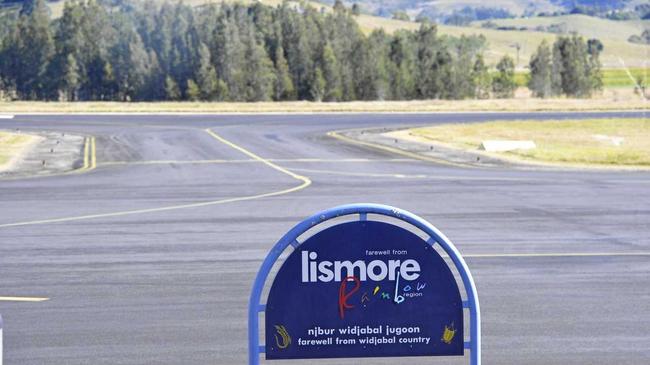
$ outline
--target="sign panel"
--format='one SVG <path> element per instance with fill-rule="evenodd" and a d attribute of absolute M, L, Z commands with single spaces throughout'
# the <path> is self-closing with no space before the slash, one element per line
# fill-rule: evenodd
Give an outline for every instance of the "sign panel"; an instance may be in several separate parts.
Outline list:
<path fill-rule="evenodd" d="M 426 242 L 412 232 L 392 224 L 375 221 L 354 221 L 330 227 L 312 236 L 294 250 L 281 267 L 272 284 L 265 310 L 265 347 L 266 359 L 417 356 L 463 355 L 464 344 L 462 299 L 454 276 L 443 258 Z"/>

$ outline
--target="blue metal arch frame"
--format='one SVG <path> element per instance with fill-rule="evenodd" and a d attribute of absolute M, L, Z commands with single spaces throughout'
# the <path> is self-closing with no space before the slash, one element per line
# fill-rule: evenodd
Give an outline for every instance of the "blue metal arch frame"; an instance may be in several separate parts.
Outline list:
<path fill-rule="evenodd" d="M 0 316 L 0 365 L 4 364 L 3 363 L 3 320 L 1 314 Z"/>
<path fill-rule="evenodd" d="M 310 229 L 328 220 L 344 216 L 358 214 L 361 220 L 365 220 L 368 214 L 376 214 L 394 218 L 408 223 L 429 235 L 431 239 L 431 244 L 438 244 L 448 254 L 462 278 L 467 297 L 467 301 L 463 303 L 463 307 L 469 310 L 470 318 L 470 340 L 465 343 L 465 348 L 470 350 L 470 365 L 481 365 L 481 343 L 480 310 L 476 287 L 472 276 L 466 263 L 454 245 L 445 235 L 424 219 L 404 210 L 386 205 L 374 204 L 351 204 L 335 207 L 318 213 L 304 220 L 295 226 L 280 239 L 271 250 L 265 259 L 256 277 L 249 301 L 249 320 L 248 324 L 249 352 L 249 365 L 258 365 L 260 360 L 260 354 L 265 351 L 264 346 L 259 344 L 259 313 L 265 311 L 265 305 L 261 303 L 261 295 L 267 278 L 274 264 L 285 249 L 290 245 L 296 247 L 298 237 Z"/>

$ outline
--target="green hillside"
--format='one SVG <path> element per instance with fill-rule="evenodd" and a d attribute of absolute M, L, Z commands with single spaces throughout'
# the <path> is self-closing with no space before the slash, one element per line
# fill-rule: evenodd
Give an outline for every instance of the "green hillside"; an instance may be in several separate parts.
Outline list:
<path fill-rule="evenodd" d="M 623 21 L 617 21 L 600 18 L 577 14 L 552 17 L 540 17 L 524 18 L 502 19 L 490 20 L 500 26 L 510 26 L 534 28 L 540 26 L 549 26 L 555 24 L 563 24 L 566 28 L 566 32 L 577 32 L 587 37 L 602 38 L 609 38 L 627 42 L 628 37 L 633 34 L 638 34 L 642 32 L 644 28 L 650 26 L 650 21 L 635 20 Z M 481 22 L 473 22 L 472 26 L 480 26 Z"/>
<path fill-rule="evenodd" d="M 384 0 L 343 0 L 346 4 L 358 3 L 365 13 L 372 14 L 387 13 L 391 13 L 397 10 L 405 11 L 413 17 L 417 16 L 420 12 L 431 13 L 435 13 L 441 15 L 448 15 L 455 11 L 468 7 L 474 8 L 485 7 L 497 9 L 503 9 L 511 13 L 519 16 L 527 12 L 552 12 L 562 10 L 562 7 L 554 4 L 552 0 L 493 0 L 489 2 L 482 0 L 392 0 L 388 1 Z M 319 2 L 332 4 L 334 0 L 322 0 Z"/>
<path fill-rule="evenodd" d="M 650 20 L 616 21 L 582 15 L 567 15 L 556 17 L 541 17 L 491 20 L 499 26 L 525 27 L 531 30 L 520 30 L 512 31 L 479 28 L 483 22 L 476 22 L 471 25 L 478 32 L 484 33 L 490 42 L 490 50 L 501 53 L 507 52 L 506 47 L 517 42 L 522 46 L 520 56 L 523 60 L 527 61 L 541 39 L 546 38 L 551 40 L 557 36 L 553 33 L 534 31 L 537 27 L 548 27 L 552 25 L 561 25 L 568 33 L 576 32 L 588 38 L 599 38 L 605 46 L 601 59 L 604 68 L 623 68 L 622 60 L 626 66 L 632 68 L 647 67 L 650 56 L 650 46 L 627 42 L 628 37 L 634 34 L 640 34 L 644 28 L 650 27 Z M 511 50 L 509 54 L 515 54 Z"/>
<path fill-rule="evenodd" d="M 545 27 L 555 24 L 566 24 L 567 31 L 581 34 L 588 38 L 599 38 L 605 46 L 601 59 L 604 68 L 612 68 L 617 69 L 623 67 L 621 59 L 628 68 L 647 68 L 650 57 L 650 46 L 630 43 L 626 39 L 633 34 L 640 34 L 645 27 L 650 27 L 650 21 L 616 21 L 582 15 L 567 15 L 556 17 L 542 17 L 507 19 L 491 20 L 499 26 L 513 26 L 534 29 L 540 26 Z M 547 32 L 524 30 L 501 30 L 481 28 L 482 20 L 465 27 L 442 25 L 438 25 L 439 33 L 455 36 L 475 34 L 482 34 L 487 38 L 488 48 L 485 53 L 486 61 L 494 66 L 505 53 L 517 59 L 516 45 L 520 45 L 518 68 L 523 69 L 527 66 L 528 61 L 541 41 L 545 39 L 551 42 L 556 38 L 558 34 Z M 355 18 L 364 32 L 369 33 L 375 29 L 382 28 L 389 33 L 401 29 L 417 29 L 421 24 L 414 22 L 396 20 L 363 14 Z M 60 16 L 64 1 L 49 3 L 54 17 Z M 185 0 L 183 3 L 196 6 L 211 2 L 205 0 Z M 260 2 L 269 5 L 279 5 L 283 0 L 261 0 Z M 315 2 L 309 2 L 313 7 L 329 9 L 327 5 Z M 441 5 L 453 2 L 450 0 L 442 0 L 435 3 Z M 511 0 L 498 0 L 503 2 L 522 3 Z M 220 0 L 212 2 L 220 3 Z M 242 2 L 253 2 L 250 0 Z"/>
<path fill-rule="evenodd" d="M 534 28 L 540 25 L 546 25 L 562 23 L 571 24 L 569 29 L 583 35 L 588 38 L 599 38 L 603 43 L 605 48 L 601 58 L 604 68 L 623 68 L 619 58 L 623 60 L 626 66 L 636 68 L 647 67 L 650 56 L 650 46 L 630 43 L 626 39 L 633 34 L 639 34 L 643 31 L 643 27 L 650 27 L 650 21 L 616 21 L 580 15 L 567 15 L 569 16 L 492 20 L 498 24 Z M 519 60 L 518 67 L 522 68 L 526 66 L 530 57 L 542 40 L 546 39 L 551 42 L 557 37 L 555 33 L 535 31 L 519 31 L 501 30 L 481 28 L 480 23 L 465 27 L 442 25 L 438 26 L 440 33 L 458 36 L 465 34 L 483 34 L 488 40 L 488 49 L 485 54 L 488 62 L 494 64 L 506 53 L 516 58 L 517 53 L 515 45 L 520 44 Z M 389 32 L 399 29 L 415 29 L 419 27 L 419 23 L 396 20 L 365 15 L 360 15 L 358 20 L 362 28 L 368 32 L 377 28 L 382 28 Z"/>

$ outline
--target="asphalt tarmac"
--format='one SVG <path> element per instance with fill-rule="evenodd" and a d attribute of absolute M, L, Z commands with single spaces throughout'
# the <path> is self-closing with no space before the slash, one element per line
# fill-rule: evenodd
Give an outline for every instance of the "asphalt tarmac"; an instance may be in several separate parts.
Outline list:
<path fill-rule="evenodd" d="M 381 126 L 392 127 L 451 122 L 463 123 L 500 119 L 534 119 L 639 116 L 643 113 L 482 113 L 460 114 L 226 115 L 26 115 L 0 121 L 0 128 L 75 133 L 96 138 L 96 168 L 83 173 L 0 181 L 0 297 L 44 297 L 48 301 L 0 301 L 0 312 L 4 319 L 5 365 L 60 364 L 243 364 L 247 362 L 247 302 L 254 277 L 269 248 L 292 226 L 315 212 L 344 203 L 373 202 L 397 206 L 426 218 L 450 238 L 466 258 L 478 288 L 483 318 L 483 364 L 650 364 L 650 172 L 630 172 L 571 170 L 546 171 L 461 168 L 437 165 L 339 141 L 326 135 L 331 130 Z M 466 364 L 467 358 L 440 358 L 354 359 L 358 364 Z M 350 360 L 275 361 L 279 364 L 350 364 Z"/>

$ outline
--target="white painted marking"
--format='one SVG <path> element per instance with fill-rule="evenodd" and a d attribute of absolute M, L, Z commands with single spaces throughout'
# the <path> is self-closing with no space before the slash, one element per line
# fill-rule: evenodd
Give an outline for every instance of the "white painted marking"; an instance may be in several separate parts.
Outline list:
<path fill-rule="evenodd" d="M 598 141 L 603 142 L 614 145 L 615 146 L 619 146 L 624 142 L 625 138 L 623 137 L 598 134 L 595 134 L 591 137 Z"/>
<path fill-rule="evenodd" d="M 210 159 L 206 160 L 153 160 L 131 161 L 111 161 L 103 162 L 99 165 L 105 166 L 120 165 L 146 165 L 169 164 L 227 164 L 250 163 L 259 163 L 262 161 L 251 159 L 233 159 L 229 160 L 219 159 Z M 408 159 L 329 159 L 307 158 L 298 158 L 294 159 L 266 159 L 266 161 L 274 162 L 303 163 L 361 163 L 384 162 L 404 162 L 409 161 L 416 162 L 420 160 Z"/>
<path fill-rule="evenodd" d="M 23 302 L 40 302 L 49 300 L 49 298 L 45 297 L 26 297 L 6 296 L 0 296 L 0 301 L 4 301 Z"/>
<path fill-rule="evenodd" d="M 14 115 L 12 115 L 0 114 L 0 119 L 13 119 L 14 117 Z"/>
<path fill-rule="evenodd" d="M 629 69 L 625 64 L 624 60 L 620 57 L 618 57 L 618 59 L 621 64 L 627 75 L 634 84 L 637 89 L 639 90 L 643 89 L 639 83 L 636 78 L 632 75 Z M 641 95 L 641 96 L 644 100 L 647 99 L 645 95 Z"/>
<path fill-rule="evenodd" d="M 294 172 L 295 171 L 326 174 L 346 176 L 369 177 L 380 177 L 397 178 L 404 179 L 409 178 L 416 179 L 427 178 L 427 175 L 408 175 L 402 174 L 380 173 L 352 172 L 337 171 L 329 170 L 310 169 L 298 168 L 293 168 Z"/>
<path fill-rule="evenodd" d="M 412 175 L 404 174 L 380 173 L 352 172 L 315 169 L 295 168 L 291 168 L 295 171 L 322 174 L 327 174 L 345 176 L 370 177 L 381 177 L 405 179 L 424 179 L 439 180 L 462 181 L 523 181 L 527 182 L 534 181 L 541 181 L 558 182 L 557 179 L 525 178 L 510 177 L 479 177 L 457 176 L 436 175 L 416 174 Z M 567 182 L 569 180 L 562 180 L 563 182 Z"/>
<path fill-rule="evenodd" d="M 350 172 L 329 170 L 300 168 L 291 168 L 295 171 L 317 174 L 337 175 L 344 176 L 371 177 L 380 177 L 410 179 L 422 179 L 452 181 L 498 181 L 521 182 L 532 182 L 560 184 L 573 183 L 580 183 L 582 179 L 565 179 L 537 177 L 523 177 L 479 176 L 430 175 L 422 174 L 413 174 L 415 175 L 404 174 L 357 172 Z M 631 179 L 628 180 L 620 179 L 614 180 L 603 180 L 604 183 L 621 184 L 650 184 L 650 179 L 643 180 Z"/>
<path fill-rule="evenodd" d="M 523 257 L 610 257 L 625 256 L 629 257 L 638 256 L 650 256 L 650 252 L 596 252 L 588 253 L 569 252 L 565 253 L 513 253 L 485 254 L 467 254 L 462 256 L 465 258 L 503 258 L 514 257 L 512 258 Z"/>

